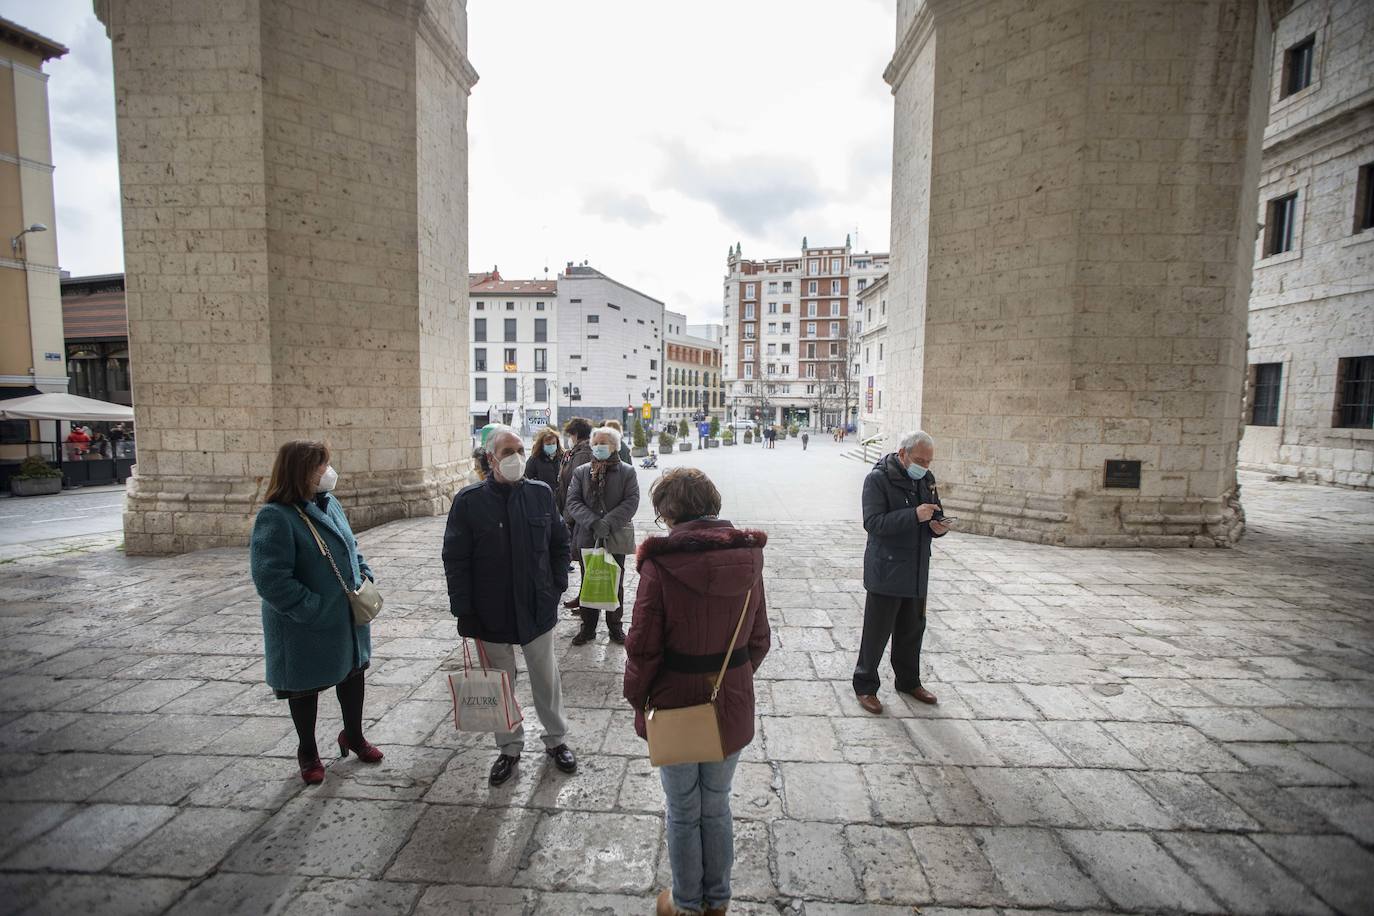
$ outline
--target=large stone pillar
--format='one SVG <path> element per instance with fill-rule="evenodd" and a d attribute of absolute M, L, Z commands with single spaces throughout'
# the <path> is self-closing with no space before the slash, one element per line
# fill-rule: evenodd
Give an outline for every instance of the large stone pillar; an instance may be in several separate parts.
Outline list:
<path fill-rule="evenodd" d="M 444 510 L 467 465 L 467 96 L 477 77 L 466 58 L 466 15 L 463 0 L 235 0 L 95 0 L 113 43 L 138 465 L 128 493 L 124 532 L 129 553 L 165 553 L 245 543 L 278 443 L 297 436 L 327 439 L 341 476 L 339 493 L 357 527 Z"/>
<path fill-rule="evenodd" d="M 946 507 L 963 519 L 962 530 L 1065 545 L 1226 546 L 1244 528 L 1236 481 L 1258 170 L 1269 61 L 1269 12 L 1254 0 L 899 0 L 897 50 L 886 74 L 895 96 L 888 424 L 892 430 L 923 427 L 937 439 L 937 468 Z M 1139 486 L 1106 487 L 1105 461 L 1140 462 Z"/>

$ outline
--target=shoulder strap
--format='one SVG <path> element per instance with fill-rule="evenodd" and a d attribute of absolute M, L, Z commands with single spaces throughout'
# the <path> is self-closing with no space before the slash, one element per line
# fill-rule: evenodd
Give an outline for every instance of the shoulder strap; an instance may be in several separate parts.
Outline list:
<path fill-rule="evenodd" d="M 728 649 L 726 651 L 721 668 L 712 690 L 711 701 L 714 702 L 717 696 L 732 655 L 748 609 L 752 594 L 752 588 L 746 594 L 743 607 Z"/>
<path fill-rule="evenodd" d="M 322 554 L 327 560 L 345 594 L 353 594 L 345 583 L 330 552 L 309 517 L 300 507 L 296 506 L 296 511 L 306 524 L 314 538 Z"/>

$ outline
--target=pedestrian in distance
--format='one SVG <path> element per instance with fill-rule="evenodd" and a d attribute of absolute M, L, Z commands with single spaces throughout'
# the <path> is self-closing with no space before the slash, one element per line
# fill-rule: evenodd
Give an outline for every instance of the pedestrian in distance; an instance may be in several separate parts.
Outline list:
<path fill-rule="evenodd" d="M 620 644 L 626 640 L 623 627 L 624 573 L 626 555 L 635 549 L 633 520 L 640 498 L 636 470 L 618 458 L 620 435 L 614 428 L 602 427 L 591 434 L 592 461 L 577 469 L 568 488 L 567 511 L 576 524 L 572 536 L 572 547 L 585 575 L 585 562 L 581 561 L 581 549 L 600 547 L 613 556 L 621 571 L 617 609 L 605 611 L 609 639 Z M 571 642 L 575 647 L 594 640 L 600 608 L 582 607 L 581 612 L 582 626 Z"/>
<path fill-rule="evenodd" d="M 853 687 L 860 705 L 869 713 L 880 714 L 884 708 L 877 696 L 880 685 L 878 667 L 890 639 L 892 643 L 891 660 L 898 692 L 908 694 L 924 704 L 936 704 L 937 697 L 921 685 L 920 656 L 926 623 L 926 605 L 932 539 L 947 533 L 934 475 L 929 469 L 934 455 L 934 441 L 925 431 L 911 431 L 902 436 L 897 450 L 880 458 L 864 480 L 862 495 L 863 524 L 868 536 L 864 559 L 865 613 L 858 658 L 853 675 Z"/>
<path fill-rule="evenodd" d="M 345 587 L 356 591 L 365 579 L 376 580 L 363 557 L 340 502 L 332 493 L 339 477 L 330 464 L 330 451 L 322 441 L 294 440 L 281 445 L 275 459 L 264 504 L 256 516 L 250 544 L 250 574 L 260 598 L 265 654 L 266 680 L 278 699 L 286 699 L 298 739 L 297 757 L 301 779 L 308 784 L 319 784 L 326 778 L 315 737 L 319 693 L 333 686 L 341 710 L 343 727 L 337 738 L 341 757 L 352 751 L 365 763 L 381 762 L 383 753 L 363 736 L 364 672 L 371 663 L 370 623 L 356 624 Z"/>
<path fill-rule="evenodd" d="M 563 456 L 559 433 L 553 427 L 545 427 L 535 437 L 531 447 L 531 453 L 526 463 L 524 474 L 526 479 L 539 480 L 549 486 L 551 491 L 557 492 L 560 482 L 560 474 Z"/>
<path fill-rule="evenodd" d="M 614 429 L 620 437 L 620 444 L 618 448 L 618 455 L 623 464 L 630 465 L 634 464 L 630 448 L 628 444 L 625 440 L 625 436 L 622 424 L 617 420 L 611 419 L 606 421 L 601 425 L 607 428 Z"/>
<path fill-rule="evenodd" d="M 809 433 L 803 432 L 801 436 L 801 441 L 803 446 L 803 450 L 806 451 L 808 446 L 809 440 Z"/>
<path fill-rule="evenodd" d="M 675 709 L 709 702 L 722 666 L 727 666 L 715 699 L 723 760 L 707 763 L 679 763 L 659 768 L 666 801 L 667 841 L 673 884 L 657 898 L 657 914 L 725 914 L 731 897 L 733 833 L 729 793 L 740 753 L 754 738 L 755 707 L 753 679 L 769 650 L 771 638 L 763 582 L 765 532 L 738 528 L 720 518 L 721 496 L 711 480 L 699 469 L 680 467 L 667 470 L 650 490 L 656 517 L 670 529 L 667 536 L 647 538 L 638 551 L 639 582 L 627 646 L 624 695 L 634 709 L 636 733 L 646 739 L 646 708 Z"/>
<path fill-rule="evenodd" d="M 460 637 L 477 639 L 491 664 L 505 671 L 513 688 L 517 677 L 515 646 L 521 647 L 547 754 L 561 771 L 572 774 L 576 769 L 576 758 L 566 743 L 567 727 L 553 636 L 559 596 L 567 586 L 569 544 L 567 531 L 558 514 L 554 494 L 545 482 L 523 478 L 526 461 L 522 439 L 509 427 L 497 427 L 488 440 L 493 472 L 485 481 L 464 488 L 454 497 L 445 529 L 442 554 L 451 611 Z M 512 731 L 494 735 L 499 754 L 489 773 L 490 785 L 500 785 L 510 778 L 524 748 L 523 722 Z"/>

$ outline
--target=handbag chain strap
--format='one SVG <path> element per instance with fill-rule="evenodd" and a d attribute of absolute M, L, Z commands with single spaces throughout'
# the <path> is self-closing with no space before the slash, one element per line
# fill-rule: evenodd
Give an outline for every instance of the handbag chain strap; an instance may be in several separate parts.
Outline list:
<path fill-rule="evenodd" d="M 350 595 L 355 593 L 347 587 L 331 554 L 309 517 L 298 505 L 296 510 L 306 524 L 314 538 L 322 554 L 327 560 L 345 594 Z"/>
<path fill-rule="evenodd" d="M 725 654 L 720 671 L 713 687 L 711 695 L 711 702 L 715 702 L 725 675 L 747 612 L 752 594 L 752 588 L 746 594 L 743 607 L 728 649 Z"/>

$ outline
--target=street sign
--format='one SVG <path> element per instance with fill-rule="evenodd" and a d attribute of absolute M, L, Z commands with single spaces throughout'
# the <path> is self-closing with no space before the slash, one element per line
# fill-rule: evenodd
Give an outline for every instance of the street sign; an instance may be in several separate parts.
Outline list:
<path fill-rule="evenodd" d="M 652 418 L 652 407 L 651 402 L 645 401 L 642 406 L 642 416 L 644 420 L 648 420 Z"/>

